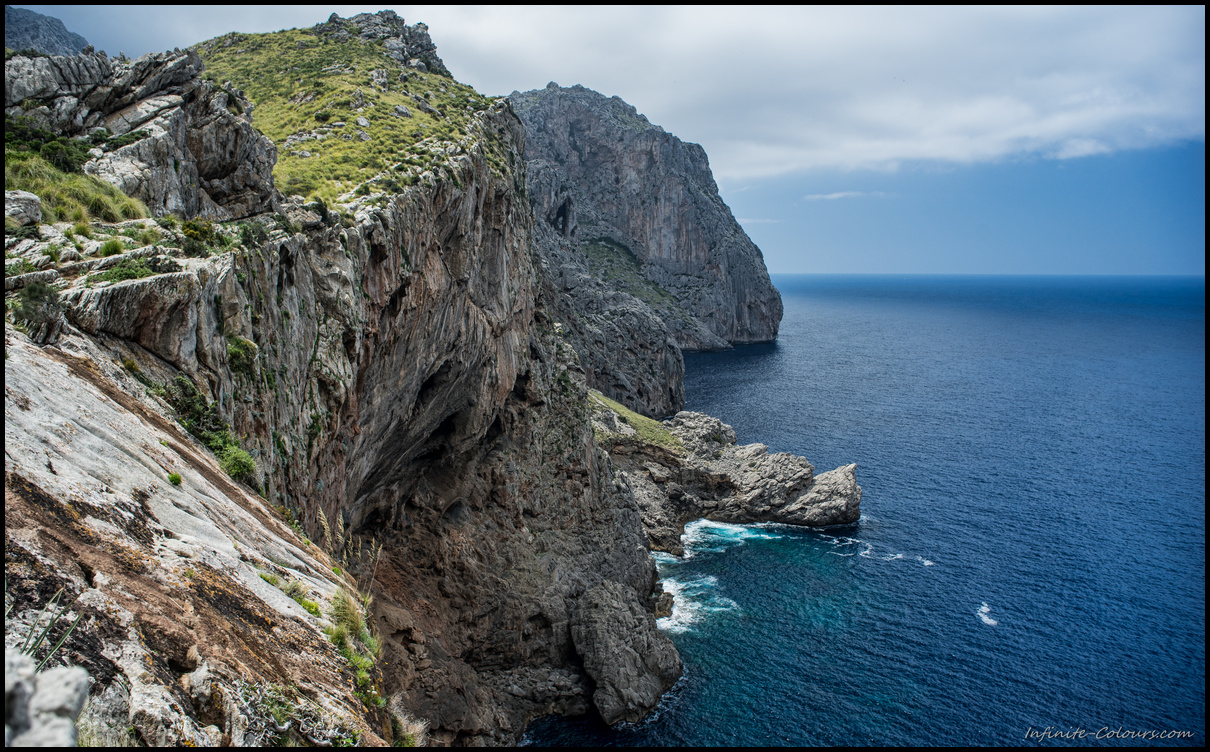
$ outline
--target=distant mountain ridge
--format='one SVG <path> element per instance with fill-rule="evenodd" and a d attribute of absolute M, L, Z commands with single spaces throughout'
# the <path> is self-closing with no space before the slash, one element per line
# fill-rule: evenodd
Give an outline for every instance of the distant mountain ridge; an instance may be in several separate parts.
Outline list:
<path fill-rule="evenodd" d="M 33 49 L 48 55 L 75 55 L 90 43 L 82 36 L 68 30 L 61 20 L 26 9 L 5 5 L 5 46 L 14 50 L 22 50 Z"/>

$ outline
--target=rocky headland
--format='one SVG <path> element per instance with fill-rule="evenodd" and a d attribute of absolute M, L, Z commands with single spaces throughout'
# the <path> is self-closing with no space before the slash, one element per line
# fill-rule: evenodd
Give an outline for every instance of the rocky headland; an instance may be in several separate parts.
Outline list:
<path fill-rule="evenodd" d="M 41 651 L 64 636 L 53 661 L 87 669 L 91 684 L 78 727 L 91 743 L 177 745 L 417 742 L 445 744 L 511 744 L 536 715 L 598 713 L 607 723 L 640 720 L 681 675 L 680 657 L 654 620 L 670 606 L 649 550 L 677 551 L 683 523 L 695 517 L 815 525 L 854 521 L 860 497 L 851 466 L 816 476 L 804 459 L 736 445 L 733 431 L 713 418 L 682 412 L 663 424 L 634 412 L 669 415 L 683 404 L 681 348 L 714 348 L 775 337 L 781 308 L 759 255 L 717 197 L 704 154 L 636 117 L 610 149 L 644 178 L 622 197 L 588 181 L 586 151 L 558 156 L 559 140 L 535 132 L 514 98 L 491 100 L 452 80 L 425 28 L 385 11 L 269 35 L 228 35 L 191 49 L 114 62 L 99 54 L 6 59 L 6 164 L 21 164 L 44 181 L 6 194 L 5 466 L 6 646 L 20 646 L 60 590 L 69 607 Z M 609 129 L 628 106 L 578 88 L 547 92 L 529 105 L 549 127 L 584 120 L 598 98 Z M 136 199 L 134 218 L 73 217 L 46 180 L 76 181 Z M 315 75 L 300 91 L 276 90 L 251 74 L 270 53 Z M 665 218 L 638 210 L 649 193 L 672 207 Z M 278 189 L 312 185 L 312 196 Z"/>
<path fill-rule="evenodd" d="M 537 245 L 560 292 L 560 312 L 593 387 L 633 409 L 653 417 L 677 413 L 684 406 L 682 350 L 717 350 L 776 338 L 782 314 L 781 296 L 771 284 L 760 253 L 720 197 L 703 148 L 667 133 L 618 97 L 606 97 L 582 86 L 560 87 L 553 82 L 543 89 L 510 95 L 509 100 L 527 129 L 527 187 L 540 225 Z"/>

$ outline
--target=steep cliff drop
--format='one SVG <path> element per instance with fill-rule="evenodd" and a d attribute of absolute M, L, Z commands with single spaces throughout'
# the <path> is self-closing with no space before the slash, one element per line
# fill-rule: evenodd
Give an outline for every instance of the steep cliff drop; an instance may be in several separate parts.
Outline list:
<path fill-rule="evenodd" d="M 527 189 L 538 219 L 537 245 L 562 295 L 564 319 L 594 387 L 631 408 L 652 416 L 672 415 L 684 405 L 681 350 L 724 350 L 736 344 L 775 340 L 782 314 L 781 296 L 772 286 L 759 249 L 751 242 L 720 197 L 703 148 L 686 143 L 653 124 L 618 97 L 609 98 L 581 86 L 562 88 L 552 82 L 545 88 L 508 97 L 527 128 Z"/>
<path fill-rule="evenodd" d="M 580 276 L 551 262 L 581 249 L 543 244 L 560 228 L 535 216 L 526 178 L 525 131 L 508 100 L 491 101 L 449 77 L 424 27 L 385 11 L 272 34 L 229 34 L 187 51 L 112 62 L 102 55 L 10 58 L 6 71 L 6 162 L 30 178 L 29 191 L 6 196 L 5 444 L 6 644 L 20 643 L 60 588 L 72 605 L 49 635 L 64 639 L 57 660 L 83 665 L 94 679 L 81 723 L 95 744 L 205 745 L 415 741 L 422 719 L 437 744 L 511 744 L 537 714 L 598 712 L 609 723 L 642 718 L 682 674 L 677 650 L 656 627 L 654 611 L 667 604 L 648 545 L 669 550 L 687 514 L 723 513 L 749 520 L 774 507 L 798 525 L 835 517 L 799 513 L 822 479 L 792 462 L 781 485 L 752 497 L 756 475 L 733 479 L 738 492 L 710 495 L 694 484 L 729 471 L 735 449 L 705 444 L 701 420 L 681 417 L 659 431 L 676 436 L 674 458 L 665 458 L 626 427 L 645 419 L 589 391 L 569 318 Z M 774 336 L 781 309 L 775 293 L 710 320 L 677 314 L 683 289 L 661 286 L 636 237 L 601 230 L 602 267 L 636 275 L 587 279 L 597 298 L 632 311 L 612 335 L 651 345 L 632 360 L 659 366 L 651 411 L 673 407 L 680 387 L 678 339 L 713 346 Z M 45 181 L 75 181 L 102 196 L 105 181 L 136 197 L 157 218 L 76 218 Z M 851 516 L 861 495 L 850 473 L 818 500 Z M 702 300 L 747 281 L 709 271 Z M 271 66 L 305 70 L 299 89 L 281 88 Z M 640 287 L 658 296 L 656 306 L 631 304 Z M 79 153 L 58 173 L 46 159 Z M 689 497 L 659 478 L 679 473 Z M 252 126 L 253 101 L 266 133 Z M 726 269 L 743 267 L 728 250 Z"/>

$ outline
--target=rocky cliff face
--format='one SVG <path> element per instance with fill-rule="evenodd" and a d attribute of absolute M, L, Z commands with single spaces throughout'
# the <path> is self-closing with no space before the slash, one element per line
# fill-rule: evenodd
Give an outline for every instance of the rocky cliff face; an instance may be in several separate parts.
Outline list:
<path fill-rule="evenodd" d="M 141 177 L 114 182 L 157 208 L 184 216 L 250 217 L 249 222 L 184 227 L 174 220 L 95 224 L 76 259 L 60 264 L 69 224 L 6 238 L 6 252 L 38 262 L 39 272 L 6 275 L 6 296 L 19 314 L 38 295 L 44 312 L 64 312 L 53 328 L 16 315 L 6 324 L 6 568 L 15 623 L 26 630 L 60 587 L 76 599 L 67 615 L 83 617 L 64 643 L 63 658 L 87 668 L 94 680 L 82 721 L 132 732 L 147 744 L 391 742 L 407 713 L 431 723 L 431 739 L 452 744 L 514 743 L 529 718 L 594 709 L 609 722 L 641 719 L 681 675 L 673 644 L 655 626 L 654 609 L 667 605 L 648 546 L 672 550 L 687 514 L 722 514 L 726 520 L 782 513 L 801 525 L 848 517 L 861 495 L 855 484 L 826 494 L 806 461 L 742 458 L 781 475 L 741 474 L 735 449 L 707 444 L 698 421 L 671 429 L 689 449 L 670 458 L 641 442 L 595 427 L 587 379 L 611 378 L 652 413 L 683 402 L 679 339 L 775 334 L 772 298 L 719 315 L 733 321 L 716 332 L 657 281 L 635 236 L 605 232 L 585 246 L 556 215 L 534 214 L 535 193 L 545 183 L 526 178 L 526 131 L 507 99 L 477 109 L 463 95 L 464 115 L 455 124 L 451 108 L 423 118 L 452 136 L 414 143 L 425 152 L 408 186 L 378 174 L 334 205 L 278 198 L 269 179 L 276 151 L 249 123 L 251 106 L 235 89 L 197 79 L 202 66 L 192 53 L 172 53 L 114 66 L 104 57 L 17 59 L 6 65 L 6 104 L 67 135 L 108 123 L 149 135 L 113 151 Z M 330 20 L 311 35 L 384 46 L 406 36 L 401 18 L 390 14 Z M 437 54 L 405 45 L 399 73 L 429 82 Z M 726 269 L 696 272 L 684 250 L 685 277 L 742 286 Z M 89 171 L 112 180 L 126 169 L 96 154 Z M 198 181 L 167 179 L 192 158 Z M 684 149 L 650 133 L 651 154 Z M 350 607 L 341 590 L 373 596 L 370 605 Z M 103 237 L 119 243 L 122 253 L 102 256 Z M 349 612 L 367 613 L 366 629 L 350 626 Z"/>
<path fill-rule="evenodd" d="M 76 55 L 88 45 L 87 39 L 78 34 L 68 31 L 61 20 L 25 9 L 5 5 L 5 47 L 15 50 L 23 50 L 32 49 L 47 55 Z"/>
<path fill-rule="evenodd" d="M 104 52 L 66 57 L 13 57 L 5 63 L 5 113 L 66 136 L 77 137 L 99 133 L 107 137 L 127 137 L 93 150 L 85 171 L 111 183 L 127 194 L 143 201 L 155 215 L 173 213 L 188 218 L 199 216 L 220 221 L 241 218 L 273 209 L 278 198 L 271 179 L 277 148 L 251 125 L 252 105 L 233 87 L 220 88 L 198 78 L 203 68 L 200 58 L 190 51 L 146 55 L 130 63 L 111 61 Z"/>
<path fill-rule="evenodd" d="M 678 353 L 664 342 L 668 334 L 681 350 L 727 349 L 730 345 L 775 339 L 782 314 L 781 298 L 771 283 L 758 248 L 749 240 L 719 196 L 704 151 L 697 144 L 687 144 L 654 125 L 618 97 L 608 98 L 581 86 L 562 88 L 552 83 L 544 89 L 509 96 L 528 133 L 528 188 L 537 216 L 556 231 L 539 245 L 561 280 L 572 310 L 583 313 L 569 317 L 594 386 L 645 414 L 670 414 L 683 406 L 683 395 L 657 385 L 678 383 L 683 372 Z M 664 328 L 644 327 L 652 336 L 634 346 L 601 334 L 615 309 L 630 319 L 634 308 L 643 308 L 663 322 Z M 630 294 L 635 300 L 604 301 L 589 282 L 593 277 Z"/>
<path fill-rule="evenodd" d="M 218 713 L 212 691 L 179 695 L 180 677 L 201 671 L 225 699 L 243 695 L 239 681 L 282 683 L 321 702 L 352 702 L 337 676 L 271 669 L 278 653 L 328 655 L 317 619 L 300 615 L 255 573 L 281 558 L 281 576 L 303 578 L 326 618 L 337 577 L 330 564 L 355 572 L 375 595 L 371 622 L 383 648 L 379 696 L 395 695 L 411 713 L 429 720 L 436 741 L 508 743 L 536 713 L 586 711 L 595 691 L 622 717 L 641 717 L 679 671 L 679 659 L 645 606 L 657 583 L 634 498 L 613 481 L 609 457 L 594 444 L 582 371 L 547 310 L 555 293 L 534 262 L 532 209 L 523 194 L 523 128 L 505 101 L 475 115 L 462 147 L 446 153 L 441 176 L 429 171 L 415 186 L 321 214 L 291 202 L 258 233 L 220 227 L 210 245 L 226 251 L 204 258 L 185 257 L 171 228 L 161 243 L 5 281 L 14 293 L 36 280 L 57 285 L 68 323 L 58 345 L 7 360 L 6 433 L 28 437 L 27 450 L 6 456 L 6 536 L 19 546 L 29 571 L 17 601 L 27 619 L 55 586 L 99 591 L 79 606 L 93 620 L 67 642 L 70 659 L 109 671 L 94 695 L 124 682 L 144 655 L 162 668 L 137 688 L 165 699 L 136 727 L 143 741 L 168 744 L 241 734 L 239 702 Z M 214 459 L 161 416 L 171 411 L 130 376 L 156 386 L 185 377 L 254 461 L 243 478 L 263 491 L 265 502 L 213 469 Z M 237 607 L 273 635 L 243 632 L 236 643 L 216 625 L 178 634 L 164 624 L 173 652 L 132 635 L 128 659 L 88 662 L 87 642 L 112 653 L 104 607 L 111 599 L 126 605 L 112 618 L 143 633 L 174 600 L 187 615 Z M 595 640 L 573 640 L 572 617 L 609 635 L 639 620 L 651 629 L 643 648 L 661 658 L 614 668 L 617 657 Z M 76 481 L 54 475 L 61 464 L 105 479 L 86 516 L 115 521 L 51 535 L 36 532 L 74 509 Z M 158 273 L 112 284 L 89 275 L 103 267 L 144 260 Z M 37 425 L 70 424 L 77 411 L 92 416 L 86 430 L 70 427 L 43 458 Z M 313 543 L 302 553 L 266 507 L 285 508 Z M 364 711 L 331 724 L 390 736 L 380 717 Z M 117 578 L 115 555 L 150 559 L 132 572 L 160 585 Z M 648 675 L 655 690 L 637 695 L 607 689 Z M 43 384 L 63 384 L 92 402 L 56 401 Z M 48 228 L 28 252 L 37 255 L 65 228 Z M 193 565 L 167 556 L 188 536 Z M 583 602 L 584 593 L 610 582 L 609 598 Z M 13 75 L 34 91 L 45 70 Z M 113 713 L 139 714 L 146 701 L 129 699 Z M 87 468 L 74 467 L 85 445 L 99 454 Z M 130 553 L 82 559 L 87 546 Z M 112 412 L 120 407 L 142 421 L 127 427 Z M 162 477 L 173 469 L 187 480 L 175 488 Z M 201 521 L 176 524 L 178 506 Z M 255 519 L 283 540 L 259 534 Z M 267 667 L 247 673 L 253 655 Z M 585 672 L 586 654 L 602 673 Z M 148 166 L 163 169 L 167 154 Z"/>

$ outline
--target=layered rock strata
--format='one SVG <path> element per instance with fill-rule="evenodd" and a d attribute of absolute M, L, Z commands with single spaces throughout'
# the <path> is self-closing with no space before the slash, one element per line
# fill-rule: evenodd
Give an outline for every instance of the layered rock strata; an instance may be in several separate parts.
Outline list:
<path fill-rule="evenodd" d="M 752 452 L 744 471 L 722 428 L 682 413 L 669 427 L 689 450 L 676 452 L 627 437 L 615 414 L 610 431 L 594 431 L 587 379 L 608 378 L 658 414 L 683 402 L 679 340 L 727 342 L 651 276 L 649 259 L 630 250 L 631 236 L 605 233 L 585 247 L 574 238 L 575 214 L 534 217 L 523 126 L 506 99 L 472 115 L 466 133 L 409 187 L 334 206 L 277 198 L 270 179 L 275 152 L 248 123 L 250 105 L 235 92 L 201 82 L 193 55 L 175 53 L 114 66 L 101 55 L 19 61 L 5 75 L 21 111 L 66 134 L 84 133 L 102 121 L 151 134 L 115 150 L 146 177 L 179 172 L 188 150 L 197 166 L 217 160 L 232 189 L 204 180 L 154 193 L 150 177 L 120 183 L 156 208 L 185 216 L 252 217 L 248 224 L 216 226 L 209 255 L 188 257 L 174 223 L 137 220 L 103 228 L 66 250 L 67 224 L 6 240 L 6 251 L 40 271 L 5 278 L 11 295 L 51 283 L 65 315 L 56 343 L 38 349 L 6 324 L 6 564 L 14 624 L 27 628 L 58 589 L 76 599 L 66 617 L 83 616 L 57 659 L 84 666 L 94 679 L 84 719 L 97 728 L 133 729 L 133 741 L 158 745 L 269 744 L 288 732 L 311 744 L 393 741 L 395 730 L 381 700 L 427 721 L 438 744 L 510 744 L 537 714 L 598 712 L 609 722 L 643 718 L 681 673 L 680 658 L 654 622 L 669 606 L 647 546 L 675 552 L 681 524 L 695 514 L 742 521 L 780 514 L 810 525 L 848 517 L 861 497 L 850 468 L 829 485 L 804 462 Z M 372 593 L 368 633 L 382 652 L 364 677 L 324 632 L 337 611 L 338 589 Z M 184 394 L 249 457 L 238 482 L 177 420 L 188 420 L 171 392 Z M 330 20 L 328 32 L 406 41 L 401 18 L 380 15 Z M 102 236 L 126 244 L 117 256 L 98 257 Z M 100 274 L 121 268 L 143 270 L 116 283 Z M 290 733 L 272 709 L 295 708 Z M 103 174 L 106 151 L 89 168 Z"/>
<path fill-rule="evenodd" d="M 5 112 L 7 117 L 24 118 L 57 134 L 74 137 L 101 136 L 100 145 L 90 152 L 93 159 L 84 165 L 84 172 L 99 177 L 146 204 L 154 215 L 176 214 L 186 218 L 201 217 L 217 220 L 238 219 L 274 209 L 278 198 L 271 176 L 277 157 L 275 145 L 251 126 L 252 104 L 230 85 L 222 88 L 199 78 L 204 66 L 195 51 L 147 54 L 131 62 L 112 62 L 104 52 L 66 57 L 13 57 L 5 62 Z"/>
<path fill-rule="evenodd" d="M 112 259 L 88 259 L 34 273 L 58 286 L 68 325 L 57 346 L 7 359 L 6 436 L 26 436 L 25 450 L 6 454 L 6 534 L 29 565 L 16 608 L 27 619 L 55 587 L 92 593 L 78 602 L 87 619 L 66 644 L 64 657 L 95 671 L 94 699 L 133 685 L 139 697 L 101 701 L 116 722 L 133 723 L 140 740 L 154 744 L 209 743 L 238 737 L 247 713 L 214 697 L 242 697 L 247 681 L 277 683 L 335 708 L 326 716 L 368 735 L 390 736 L 385 717 L 351 700 L 316 618 L 302 615 L 256 572 L 299 579 L 325 616 L 341 571 L 354 570 L 375 596 L 371 623 L 383 646 L 380 692 L 431 723 L 431 738 L 444 743 L 510 743 L 535 714 L 585 712 L 600 688 L 637 681 L 663 688 L 675 650 L 652 665 L 627 663 L 593 678 L 584 661 L 608 668 L 619 656 L 573 640 L 569 626 L 586 591 L 611 582 L 611 600 L 588 611 L 592 620 L 609 619 L 611 607 L 654 630 L 654 617 L 645 607 L 657 581 L 633 497 L 612 479 L 609 457 L 594 444 L 582 371 L 550 314 L 552 290 L 532 256 L 532 209 L 522 193 L 524 131 L 506 101 L 476 115 L 464 149 L 449 154 L 444 177 L 429 173 L 410 189 L 323 214 L 287 201 L 282 217 L 262 216 L 264 241 L 235 227 L 217 227 L 218 256 L 185 258 L 176 231 L 162 227 L 163 242 L 120 255 L 155 266 L 154 275 L 110 284 L 90 275 Z M 214 408 L 255 464 L 246 479 L 260 488 L 266 502 L 214 469 L 214 459 L 163 417 L 167 407 L 143 391 L 184 376 Z M 62 228 L 43 228 L 45 237 L 16 243 L 39 259 Z M 283 508 L 297 519 L 304 549 L 266 509 Z M 625 701 L 625 717 L 638 717 L 659 699 L 659 691 Z M 294 662 L 334 661 L 331 674 L 291 669 Z M 208 691 L 179 690 L 204 664 Z M 224 608 L 237 615 L 230 634 L 212 622 Z M 54 384 L 92 397 L 54 400 Z M 180 612 L 184 631 L 160 623 L 159 615 Z M 135 682 L 130 675 L 146 659 L 157 671 Z M 75 515 L 100 521 L 65 527 L 52 521 Z M 155 623 L 165 634 L 161 643 L 145 639 Z M 150 219 L 112 229 L 149 230 Z M 489 163 L 517 165 L 517 174 L 493 170 Z M 34 275 L 6 279 L 19 291 Z"/>

